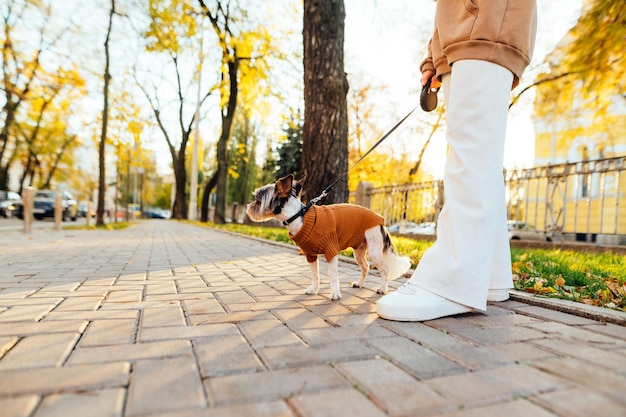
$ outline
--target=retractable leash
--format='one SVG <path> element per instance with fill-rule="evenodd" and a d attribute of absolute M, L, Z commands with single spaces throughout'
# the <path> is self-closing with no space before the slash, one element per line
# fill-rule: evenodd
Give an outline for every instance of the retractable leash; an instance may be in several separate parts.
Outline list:
<path fill-rule="evenodd" d="M 405 116 L 399 121 L 386 133 L 363 155 L 344 173 L 339 176 L 316 197 L 312 199 L 305 205 L 293 216 L 283 222 L 283 225 L 287 226 L 299 217 L 304 215 L 310 208 L 322 199 L 327 196 L 329 191 L 351 170 L 357 165 L 377 147 L 407 119 L 418 107 L 415 107 Z M 427 85 L 430 91 L 430 81 Z M 425 109 L 422 104 L 421 107 L 426 111 L 431 111 Z M 436 106 L 436 95 L 435 97 L 435 108 Z"/>

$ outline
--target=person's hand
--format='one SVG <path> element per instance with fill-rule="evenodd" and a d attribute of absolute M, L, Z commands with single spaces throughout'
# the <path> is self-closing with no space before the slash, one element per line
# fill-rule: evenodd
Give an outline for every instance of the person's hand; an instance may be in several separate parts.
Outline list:
<path fill-rule="evenodd" d="M 422 74 L 421 81 L 421 86 L 425 86 L 429 79 L 431 79 L 431 89 L 436 89 L 440 88 L 441 84 L 435 75 L 435 71 L 429 69 L 425 70 Z"/>

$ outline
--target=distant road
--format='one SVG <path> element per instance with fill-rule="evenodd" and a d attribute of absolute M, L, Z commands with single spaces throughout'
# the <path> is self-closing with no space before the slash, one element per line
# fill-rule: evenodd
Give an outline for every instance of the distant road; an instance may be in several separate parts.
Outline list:
<path fill-rule="evenodd" d="M 13 218 L 7 219 L 0 216 L 0 231 L 19 231 L 23 230 L 23 221 L 17 218 Z M 54 222 L 52 218 L 46 218 L 42 220 L 33 220 L 32 225 L 33 229 L 47 229 L 45 228 L 53 229 L 54 225 Z M 74 225 L 86 225 L 86 218 L 78 218 L 76 222 L 68 221 L 63 222 L 63 226 Z M 92 219 L 92 224 L 95 224 L 95 219 Z"/>

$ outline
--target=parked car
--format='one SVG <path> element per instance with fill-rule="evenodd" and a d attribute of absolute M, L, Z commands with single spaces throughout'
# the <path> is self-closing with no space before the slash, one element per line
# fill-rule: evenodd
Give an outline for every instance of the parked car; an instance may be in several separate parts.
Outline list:
<path fill-rule="evenodd" d="M 15 206 L 17 203 L 21 203 L 21 198 L 19 194 L 12 191 L 0 190 L 0 215 L 8 218 L 12 217 L 15 211 Z"/>
<path fill-rule="evenodd" d="M 33 215 L 36 219 L 40 220 L 46 217 L 54 217 L 55 199 L 58 192 L 47 190 L 39 190 L 35 192 L 33 199 L 34 204 Z M 62 220 L 66 221 L 69 217 L 72 221 L 76 221 L 78 216 L 78 205 L 72 194 L 67 191 L 61 192 L 62 198 Z M 15 213 L 18 218 L 23 219 L 23 208 L 21 202 L 17 207 L 16 213 Z"/>
<path fill-rule="evenodd" d="M 144 211 L 143 216 L 144 218 L 159 219 L 168 219 L 170 218 L 170 214 L 169 210 L 164 210 L 156 208 L 155 209 L 151 209 L 147 211 Z"/>
<path fill-rule="evenodd" d="M 414 223 L 416 222 L 405 222 L 402 228 L 401 223 L 397 223 L 388 227 L 388 231 L 391 233 L 415 234 L 430 235 L 435 235 L 436 231 L 436 223 L 434 222 Z"/>
<path fill-rule="evenodd" d="M 508 232 L 510 240 L 537 240 L 551 242 L 553 235 L 551 232 L 543 232 L 536 229 L 536 227 L 526 222 L 519 221 L 515 220 L 508 220 Z"/>
<path fill-rule="evenodd" d="M 387 228 L 390 233 L 400 233 L 401 231 L 406 234 L 406 230 L 410 230 L 410 229 L 418 226 L 418 224 L 413 222 L 408 222 L 408 221 L 403 224 L 401 223 L 403 222 L 399 222 L 389 226 Z"/>
<path fill-rule="evenodd" d="M 436 223 L 434 222 L 423 222 L 425 223 L 420 223 L 413 227 L 407 230 L 407 234 L 436 235 Z"/>

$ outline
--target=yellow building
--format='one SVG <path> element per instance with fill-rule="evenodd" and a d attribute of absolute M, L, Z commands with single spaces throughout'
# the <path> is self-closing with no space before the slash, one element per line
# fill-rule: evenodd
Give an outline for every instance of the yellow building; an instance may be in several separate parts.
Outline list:
<path fill-rule="evenodd" d="M 558 76 L 568 71 L 560 65 L 566 48 L 573 38 L 569 33 L 547 58 L 547 71 L 539 77 L 556 79 L 537 85 L 533 119 L 535 130 L 535 168 L 519 175 L 516 181 L 524 184 L 525 218 L 532 222 L 541 230 L 552 231 L 569 240 L 583 240 L 601 243 L 626 243 L 626 98 L 617 92 L 620 88 L 597 90 L 586 92 L 581 81 L 572 75 Z"/>

